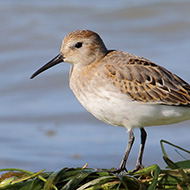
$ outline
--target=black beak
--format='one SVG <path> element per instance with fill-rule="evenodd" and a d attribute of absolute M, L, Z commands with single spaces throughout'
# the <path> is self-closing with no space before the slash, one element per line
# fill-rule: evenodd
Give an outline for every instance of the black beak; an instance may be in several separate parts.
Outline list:
<path fill-rule="evenodd" d="M 64 58 L 62 53 L 59 54 L 54 58 L 46 64 L 43 66 L 33 74 L 30 78 L 31 79 L 32 79 L 37 76 L 37 75 L 50 68 L 62 62 L 64 62 Z"/>

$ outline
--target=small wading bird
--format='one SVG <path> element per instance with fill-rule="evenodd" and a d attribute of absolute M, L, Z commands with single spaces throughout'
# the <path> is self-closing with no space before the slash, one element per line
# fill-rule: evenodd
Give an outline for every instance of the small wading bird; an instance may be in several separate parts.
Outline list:
<path fill-rule="evenodd" d="M 47 69 L 61 62 L 67 62 L 71 64 L 70 77 L 70 87 L 78 100 L 90 113 L 100 120 L 111 125 L 125 127 L 129 133 L 128 145 L 119 168 L 115 171 L 118 172 L 126 170 L 126 163 L 134 141 L 133 128 L 140 128 L 141 134 L 141 142 L 135 170 L 134 168 L 133 172 L 143 168 L 142 161 L 143 153 L 147 134 L 143 127 L 150 126 L 172 124 L 190 119 L 190 85 L 179 77 L 166 69 L 144 58 L 121 51 L 115 50 L 108 50 L 99 35 L 93 31 L 85 30 L 79 30 L 69 33 L 64 39 L 61 48 L 61 53 L 34 73 L 31 77 L 31 79 Z"/>

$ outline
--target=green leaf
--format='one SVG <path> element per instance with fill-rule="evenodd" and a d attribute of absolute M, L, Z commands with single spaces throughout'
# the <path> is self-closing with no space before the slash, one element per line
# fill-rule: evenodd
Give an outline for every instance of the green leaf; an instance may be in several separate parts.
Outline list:
<path fill-rule="evenodd" d="M 190 160 L 184 160 L 186 161 L 175 162 L 175 164 L 179 167 L 183 169 L 187 169 L 190 168 Z"/>
<path fill-rule="evenodd" d="M 52 185 L 56 185 L 56 183 L 60 180 L 61 176 L 65 173 L 64 172 L 68 170 L 67 168 L 64 168 L 60 170 L 51 174 L 47 180 L 45 184 L 43 189 L 46 190 L 51 190 L 53 188 Z M 57 189 L 55 186 L 54 189 Z"/>
<path fill-rule="evenodd" d="M 134 173 L 134 176 L 144 175 L 148 175 L 149 174 L 153 171 L 157 170 L 158 166 L 159 165 L 156 164 L 149 166 L 138 171 Z"/>
<path fill-rule="evenodd" d="M 187 182 L 190 180 L 188 175 L 185 173 L 183 169 L 179 167 L 176 163 L 172 162 L 169 158 L 165 157 L 164 158 L 165 161 L 171 169 L 178 169 L 183 178 L 184 181 Z"/>
<path fill-rule="evenodd" d="M 160 167 L 159 169 L 158 165 L 154 171 L 154 176 L 151 184 L 148 189 L 149 190 L 155 190 L 157 185 L 158 179 L 160 172 Z"/>
<path fill-rule="evenodd" d="M 174 147 L 187 153 L 190 154 L 190 151 L 187 150 L 181 147 L 176 145 L 164 140 L 161 140 L 160 142 L 162 151 L 165 157 L 168 157 L 168 155 L 167 155 L 164 147 L 163 144 L 164 143 L 168 144 Z"/>
<path fill-rule="evenodd" d="M 63 190 L 75 190 L 82 181 L 93 172 L 83 172 L 85 173 L 80 173 L 78 174 L 66 183 L 66 185 L 65 185 L 60 189 Z"/>
<path fill-rule="evenodd" d="M 83 185 L 79 188 L 76 190 L 83 190 L 87 188 L 87 187 L 101 185 L 99 184 L 104 184 L 117 179 L 119 178 L 115 176 L 102 176 L 104 177 L 100 177 L 89 182 Z"/>

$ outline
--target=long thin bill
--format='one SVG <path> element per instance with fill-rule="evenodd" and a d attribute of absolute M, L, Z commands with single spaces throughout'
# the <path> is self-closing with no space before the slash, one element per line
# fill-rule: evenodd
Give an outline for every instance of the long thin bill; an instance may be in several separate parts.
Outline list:
<path fill-rule="evenodd" d="M 46 64 L 43 66 L 33 74 L 30 78 L 31 79 L 32 79 L 37 76 L 37 75 L 50 68 L 62 62 L 64 62 L 63 59 L 64 58 L 62 53 L 59 54 L 54 58 Z"/>

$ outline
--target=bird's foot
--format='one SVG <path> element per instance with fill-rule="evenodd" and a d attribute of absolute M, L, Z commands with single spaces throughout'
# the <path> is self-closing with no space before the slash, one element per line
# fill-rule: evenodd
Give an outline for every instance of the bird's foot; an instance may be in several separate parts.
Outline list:
<path fill-rule="evenodd" d="M 110 173 L 114 173 L 115 174 L 123 172 L 127 172 L 129 171 L 125 168 L 127 167 L 121 167 L 117 169 L 112 169 L 107 171 Z"/>
<path fill-rule="evenodd" d="M 145 167 L 142 165 L 136 165 L 135 170 L 134 168 L 131 172 L 130 170 L 130 173 L 134 173 L 138 171 L 143 169 Z"/>

